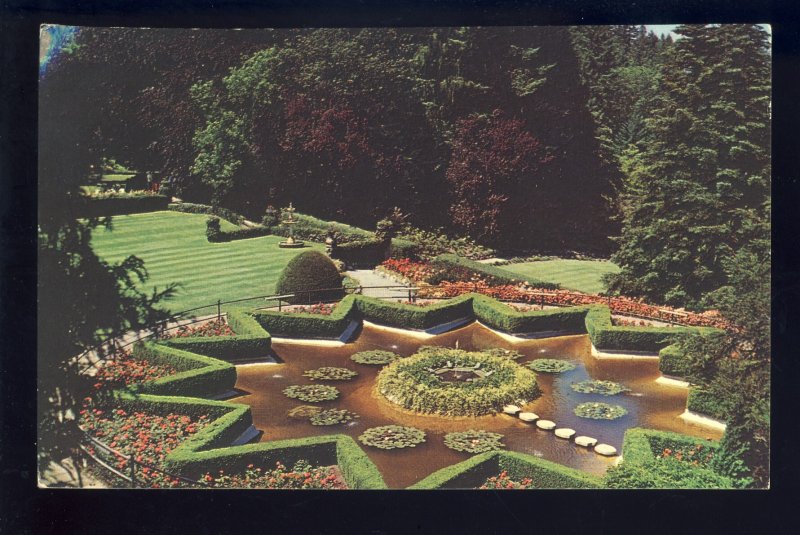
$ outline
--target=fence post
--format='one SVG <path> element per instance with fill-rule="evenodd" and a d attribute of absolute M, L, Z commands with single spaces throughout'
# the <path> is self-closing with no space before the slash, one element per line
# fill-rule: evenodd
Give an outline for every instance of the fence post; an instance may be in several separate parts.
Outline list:
<path fill-rule="evenodd" d="M 280 299 L 278 299 L 278 311 L 281 312 L 282 308 L 282 300 Z"/>
<path fill-rule="evenodd" d="M 309 291 L 306 292 L 307 296 L 307 305 L 310 305 L 311 303 L 311 292 Z"/>
<path fill-rule="evenodd" d="M 135 464 L 136 462 L 133 453 L 130 457 L 130 475 L 132 488 L 136 488 L 136 481 Z"/>
<path fill-rule="evenodd" d="M 408 299 L 410 303 L 413 302 L 412 297 L 412 292 L 410 288 L 408 290 Z"/>
<path fill-rule="evenodd" d="M 544 294 L 541 294 L 540 297 L 540 309 L 543 310 L 544 306 Z"/>
<path fill-rule="evenodd" d="M 218 299 L 217 305 L 218 313 L 217 322 L 221 321 L 221 299 Z"/>

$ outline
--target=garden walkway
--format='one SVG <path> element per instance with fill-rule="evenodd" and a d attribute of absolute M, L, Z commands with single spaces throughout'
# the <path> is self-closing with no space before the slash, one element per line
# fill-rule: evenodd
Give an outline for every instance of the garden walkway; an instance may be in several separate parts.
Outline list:
<path fill-rule="evenodd" d="M 345 272 L 348 276 L 357 280 L 364 289 L 361 294 L 371 297 L 408 300 L 408 292 L 400 288 L 367 288 L 378 286 L 407 286 L 373 270 L 353 270 Z"/>

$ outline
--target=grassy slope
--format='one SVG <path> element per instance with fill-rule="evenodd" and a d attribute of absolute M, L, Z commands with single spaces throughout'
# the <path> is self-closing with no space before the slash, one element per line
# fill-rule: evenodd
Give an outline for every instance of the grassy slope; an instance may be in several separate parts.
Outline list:
<path fill-rule="evenodd" d="M 148 291 L 154 286 L 161 288 L 172 281 L 184 284 L 167 307 L 174 312 L 212 303 L 218 299 L 227 300 L 273 293 L 278 276 L 287 262 L 298 253 L 309 249 L 279 249 L 277 243 L 285 238 L 270 236 L 247 239 L 224 243 L 209 243 L 205 237 L 206 215 L 163 211 L 114 217 L 112 231 L 99 228 L 94 231 L 92 245 L 99 256 L 109 262 L 116 262 L 129 255 L 135 255 L 143 259 L 150 276 L 144 287 Z M 223 230 L 231 230 L 236 227 L 221 220 Z M 310 244 L 313 249 L 325 250 L 322 244 Z M 239 306 L 254 306 L 256 302 L 250 301 Z"/>
<path fill-rule="evenodd" d="M 589 293 L 598 293 L 603 291 L 604 287 L 600 280 L 601 276 L 606 273 L 620 271 L 617 265 L 607 261 L 594 261 L 567 259 L 540 261 L 512 264 L 501 266 L 505 270 L 513 272 L 522 277 L 528 277 L 561 284 L 563 288 L 571 289 Z"/>

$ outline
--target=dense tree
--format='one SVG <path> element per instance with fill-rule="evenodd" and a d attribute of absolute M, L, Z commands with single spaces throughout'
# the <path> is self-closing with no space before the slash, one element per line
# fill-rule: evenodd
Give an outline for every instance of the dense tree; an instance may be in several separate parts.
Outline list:
<path fill-rule="evenodd" d="M 82 204 L 79 191 L 91 163 L 97 160 L 92 133 L 83 117 L 93 109 L 84 86 L 94 81 L 65 67 L 66 62 L 57 60 L 42 76 L 39 91 L 39 191 L 38 262 L 38 392 L 40 469 L 50 460 L 59 461 L 74 452 L 78 433 L 74 418 L 78 412 L 83 393 L 87 391 L 89 378 L 78 374 L 78 365 L 72 358 L 82 351 L 97 346 L 104 338 L 149 325 L 166 317 L 167 313 L 156 306 L 174 293 L 174 286 L 146 293 L 137 286 L 146 281 L 147 273 L 141 260 L 133 256 L 112 264 L 98 258 L 90 246 L 91 231 L 100 224 L 111 225 L 109 221 L 79 219 Z"/>
<path fill-rule="evenodd" d="M 669 49 L 662 73 L 662 90 L 650 121 L 653 138 L 641 155 L 631 161 L 623 198 L 624 224 L 619 251 L 612 257 L 622 268 L 622 273 L 611 278 L 612 288 L 656 302 L 697 307 L 702 305 L 702 297 L 727 283 L 722 263 L 732 252 L 766 232 L 758 222 L 767 220 L 770 179 L 769 156 L 769 52 L 766 31 L 755 25 L 725 25 L 721 26 L 682 26 L 675 30 L 684 36 Z"/>

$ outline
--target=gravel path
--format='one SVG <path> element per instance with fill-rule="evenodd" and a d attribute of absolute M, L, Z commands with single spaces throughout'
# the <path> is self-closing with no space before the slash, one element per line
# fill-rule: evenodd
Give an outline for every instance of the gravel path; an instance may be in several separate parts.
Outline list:
<path fill-rule="evenodd" d="M 380 273 L 370 270 L 353 270 L 345 272 L 348 276 L 359 281 L 362 287 L 385 286 L 407 286 L 387 277 Z M 408 291 L 400 288 L 378 288 L 374 289 L 366 288 L 361 293 L 366 296 L 379 298 L 408 300 Z"/>

